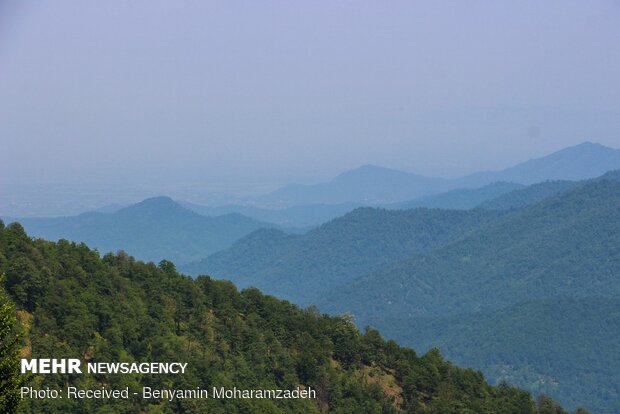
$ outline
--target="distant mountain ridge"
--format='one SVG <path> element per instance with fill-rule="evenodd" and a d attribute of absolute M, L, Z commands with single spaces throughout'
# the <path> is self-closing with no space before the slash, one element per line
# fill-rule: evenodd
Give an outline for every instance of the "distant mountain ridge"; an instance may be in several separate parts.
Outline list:
<path fill-rule="evenodd" d="M 288 185 L 272 193 L 247 200 L 245 204 L 232 204 L 217 206 L 207 206 L 180 200 L 176 201 L 187 209 L 204 216 L 214 217 L 232 213 L 238 213 L 262 222 L 271 223 L 297 233 L 302 232 L 363 206 L 374 206 L 392 209 L 403 209 L 421 207 L 451 209 L 466 209 L 478 207 L 493 209 L 515 208 L 520 203 L 531 203 L 562 189 L 561 184 L 543 184 L 548 181 L 562 181 L 577 180 L 595 177 L 606 171 L 620 168 L 620 151 L 592 143 L 584 143 L 579 145 L 563 149 L 545 157 L 534 159 L 500 171 L 481 172 L 457 179 L 447 179 L 428 177 L 371 165 L 367 165 L 341 174 L 329 182 L 315 185 Z M 93 211 L 103 213 L 114 213 L 127 205 L 110 204 Z M 541 183 L 540 188 L 530 188 L 519 194 L 510 192 L 531 183 Z M 506 194 L 504 199 L 493 201 L 497 197 Z"/>
<path fill-rule="evenodd" d="M 520 208 L 537 203 L 547 198 L 582 185 L 582 182 L 576 181 L 556 180 L 558 181 L 547 181 L 531 185 L 524 188 L 519 188 L 512 191 L 501 194 L 494 198 L 486 200 L 480 203 L 478 207 L 486 209 L 498 209 L 503 210 L 507 209 Z"/>
<path fill-rule="evenodd" d="M 351 203 L 376 204 L 400 201 L 442 191 L 449 188 L 448 180 L 441 178 L 428 177 L 372 165 L 367 165 L 342 173 L 329 182 L 313 185 L 290 184 L 269 194 L 257 197 L 254 200 L 259 202 L 285 206 L 307 204 L 324 203 L 328 204 Z"/>
<path fill-rule="evenodd" d="M 409 201 L 384 205 L 383 207 L 391 209 L 407 209 L 423 207 L 428 208 L 457 209 L 463 210 L 477 207 L 487 201 L 493 200 L 501 196 L 523 188 L 523 185 L 509 182 L 495 182 L 478 188 L 464 188 L 451 190 L 444 193 L 423 197 Z"/>
<path fill-rule="evenodd" d="M 189 202 L 179 201 L 180 204 L 186 208 L 199 214 L 212 217 L 231 213 L 232 212 L 238 213 L 257 220 L 274 224 L 289 229 L 302 229 L 319 225 L 331 219 L 344 214 L 363 205 L 359 203 L 325 204 L 313 204 L 296 206 L 279 209 L 270 209 L 244 205 L 235 205 L 235 204 L 220 206 L 204 206 Z"/>
<path fill-rule="evenodd" d="M 532 159 L 499 171 L 481 172 L 464 177 L 457 180 L 462 186 L 477 185 L 498 181 L 504 181 L 525 184 L 531 184 L 551 180 L 580 180 L 597 177 L 608 171 L 620 169 L 620 150 L 607 147 L 597 143 L 585 142 L 575 146 L 568 147 L 543 157 Z"/>
<path fill-rule="evenodd" d="M 424 176 L 377 166 L 367 165 L 343 173 L 328 182 L 312 185 L 290 184 L 271 193 L 250 199 L 254 202 L 283 207 L 298 205 L 320 203 L 324 204 L 361 203 L 367 205 L 378 205 L 409 201 L 419 198 L 460 188 L 475 188 L 498 182 L 507 182 L 526 185 L 551 180 L 581 180 L 599 176 L 607 171 L 620 169 L 620 150 L 589 142 L 562 149 L 543 157 L 529 160 L 499 171 L 478 172 L 461 178 L 451 179 Z"/>
<path fill-rule="evenodd" d="M 203 216 L 186 209 L 168 197 L 154 197 L 110 213 L 87 212 L 77 216 L 54 218 L 13 218 L 7 221 L 18 221 L 34 236 L 51 240 L 66 239 L 78 242 L 84 242 L 103 252 L 122 250 L 132 251 L 139 259 L 157 262 L 163 258 L 183 263 L 198 259 L 229 246 L 237 239 L 259 228 L 273 226 L 235 213 L 212 218 Z"/>

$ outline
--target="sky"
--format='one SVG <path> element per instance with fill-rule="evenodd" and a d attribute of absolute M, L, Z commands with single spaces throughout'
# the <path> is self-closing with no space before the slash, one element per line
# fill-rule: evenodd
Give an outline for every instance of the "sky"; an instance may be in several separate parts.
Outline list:
<path fill-rule="evenodd" d="M 6 194 L 42 186 L 87 187 L 95 191 L 184 188 L 194 191 L 258 191 L 291 182 L 314 183 L 367 163 L 430 175 L 452 177 L 480 170 L 498 169 L 587 140 L 620 148 L 620 2 L 609 0 L 501 1 L 313 1 L 0 0 L 0 186 Z"/>

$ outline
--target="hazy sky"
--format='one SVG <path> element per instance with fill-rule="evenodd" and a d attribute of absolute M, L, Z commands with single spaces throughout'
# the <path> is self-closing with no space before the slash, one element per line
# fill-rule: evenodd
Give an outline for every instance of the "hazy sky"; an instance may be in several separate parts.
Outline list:
<path fill-rule="evenodd" d="M 5 185 L 49 181 L 75 183 L 124 181 L 128 183 L 202 180 L 215 183 L 312 182 L 363 164 L 370 163 L 427 174 L 450 176 L 505 166 L 587 140 L 620 148 L 620 2 L 611 0 L 501 1 L 300 1 L 0 0 L 0 178 Z"/>

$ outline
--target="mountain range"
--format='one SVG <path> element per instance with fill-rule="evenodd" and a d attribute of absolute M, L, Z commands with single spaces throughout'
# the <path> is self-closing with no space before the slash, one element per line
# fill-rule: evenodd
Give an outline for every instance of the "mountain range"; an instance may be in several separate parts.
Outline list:
<path fill-rule="evenodd" d="M 287 231 L 302 231 L 321 224 L 363 205 L 358 203 L 324 204 L 310 204 L 277 209 L 269 208 L 263 208 L 247 205 L 240 205 L 232 204 L 221 206 L 205 206 L 184 201 L 178 201 L 182 206 L 199 214 L 212 217 L 234 213 L 241 214 L 259 221 L 271 223 L 287 229 Z"/>
<path fill-rule="evenodd" d="M 614 361 L 620 329 L 616 308 L 620 294 L 619 244 L 620 166 L 619 151 L 589 142 L 502 171 L 479 173 L 457 179 L 430 178 L 369 165 L 344 173 L 327 183 L 313 186 L 289 186 L 253 201 L 253 206 L 207 207 L 163 197 L 152 198 L 130 206 L 116 206 L 72 217 L 16 219 L 34 236 L 53 240 L 66 239 L 87 244 L 103 252 L 124 250 L 146 261 L 172 260 L 186 273 L 230 279 L 243 288 L 256 287 L 301 305 L 316 305 L 324 312 L 353 315 L 358 326 L 372 325 L 404 344 L 426 351 L 436 344 L 455 361 L 481 370 L 495 382 L 505 380 L 537 393 L 549 393 L 571 408 L 582 402 L 601 413 L 617 413 L 618 367 Z M 41 291 L 39 277 L 22 290 L 11 291 L 17 302 Z M 33 272 L 38 267 L 19 263 L 4 272 Z M 159 264 L 164 273 L 176 272 L 170 261 Z M 116 260 L 125 263 L 126 253 L 119 253 Z M 61 250 L 69 244 L 59 241 Z"/>
<path fill-rule="evenodd" d="M 320 203 L 325 204 L 358 203 L 369 205 L 379 205 L 413 200 L 418 198 L 459 188 L 475 188 L 498 182 L 507 182 L 526 185 L 549 180 L 580 180 L 599 176 L 607 171 L 620 169 L 620 150 L 607 147 L 595 143 L 585 142 L 578 145 L 566 148 L 543 157 L 526 161 L 509 168 L 498 171 L 479 172 L 463 177 L 451 179 L 431 177 L 369 165 L 345 172 L 328 182 L 312 185 L 290 184 L 271 193 L 250 199 L 253 202 L 279 207 Z"/>
<path fill-rule="evenodd" d="M 616 366 L 610 363 L 604 368 L 598 361 L 613 360 L 620 331 L 617 315 L 609 311 L 620 296 L 620 249 L 620 192 L 619 171 L 613 171 L 599 178 L 577 182 L 553 181 L 516 189 L 484 203 L 490 207 L 467 210 L 446 210 L 417 208 L 412 210 L 358 209 L 303 235 L 286 235 L 273 230 L 253 232 L 225 250 L 185 267 L 186 271 L 231 279 L 243 286 L 255 286 L 301 304 L 314 304 L 331 313 L 351 313 L 359 324 L 379 327 L 391 337 L 411 346 L 426 349 L 433 344 L 444 344 L 449 356 L 460 363 L 480 368 L 495 381 L 504 379 L 532 390 L 548 392 L 569 406 L 584 401 L 598 413 L 616 413 L 620 408 L 613 396 L 617 382 Z M 590 325 L 606 331 L 600 340 L 588 330 L 572 331 L 577 349 L 562 339 L 566 328 Z M 525 340 L 530 328 L 547 332 L 550 338 L 542 348 Z M 520 340 L 507 347 L 506 337 Z M 572 357 L 570 370 L 565 362 Z"/>
<path fill-rule="evenodd" d="M 158 265 L 138 261 L 124 253 L 100 255 L 83 244 L 32 240 L 17 222 L 7 226 L 0 220 L 0 272 L 5 275 L 0 286 L 2 357 L 2 395 L 0 407 L 3 413 L 207 413 L 219 414 L 264 413 L 335 414 L 358 413 L 402 414 L 407 413 L 568 414 L 549 397 L 541 396 L 535 400 L 529 392 L 504 384 L 490 386 L 479 372 L 456 367 L 434 350 L 422 355 L 382 338 L 376 329 L 359 332 L 348 318 L 321 315 L 314 309 L 302 309 L 253 289 L 238 292 L 231 283 L 203 277 L 192 279 L 177 273 L 173 262 L 163 261 Z M 92 363 L 117 361 L 129 364 L 149 364 L 155 361 L 184 361 L 183 375 L 151 375 L 131 371 L 122 375 L 111 372 L 94 374 L 86 370 L 80 375 L 32 375 L 15 382 L 4 381 L 7 373 L 18 376 L 20 358 L 47 358 L 51 355 L 61 357 L 79 357 Z M 21 385 L 61 391 L 70 386 L 82 390 L 126 390 L 144 398 L 21 398 Z M 255 394 L 254 398 L 216 397 L 213 388 Z M 145 395 L 144 388 L 174 392 L 151 398 Z M 20 334 L 15 342 L 13 334 L 19 330 Z"/>

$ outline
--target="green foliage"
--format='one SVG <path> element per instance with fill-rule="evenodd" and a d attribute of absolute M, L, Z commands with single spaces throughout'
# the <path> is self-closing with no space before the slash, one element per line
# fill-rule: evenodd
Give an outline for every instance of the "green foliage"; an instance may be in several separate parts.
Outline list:
<path fill-rule="evenodd" d="M 19 371 L 18 336 L 16 332 L 16 320 L 13 306 L 0 285 L 0 412 L 7 413 L 14 412 L 19 403 L 20 397 L 19 391 L 22 384 L 22 380 Z M 4 281 L 4 276 L 0 273 L 0 283 Z M 0 232 L 3 225 L 0 220 Z"/>
<path fill-rule="evenodd" d="M 536 394 L 542 393 L 551 395 L 567 407 L 574 407 L 583 404 L 597 413 L 617 413 L 620 409 L 616 396 L 620 390 L 620 360 L 616 357 L 620 344 L 620 298 L 589 297 L 581 299 L 552 299 L 528 302 L 491 312 L 480 312 L 455 316 L 374 320 L 373 324 L 383 327 L 385 335 L 422 350 L 438 346 L 446 356 L 459 365 L 481 367 L 488 378 L 501 379 L 526 388 Z"/>
<path fill-rule="evenodd" d="M 350 319 L 320 315 L 314 308 L 302 309 L 249 288 L 239 293 L 231 283 L 200 277 L 194 280 L 177 273 L 172 263 L 164 261 L 157 265 L 137 261 L 122 252 L 103 256 L 81 244 L 28 239 L 19 224 L 0 229 L 1 271 L 6 272 L 19 257 L 28 269 L 34 269 L 37 289 L 30 288 L 32 279 L 14 269 L 9 291 L 23 314 L 23 327 L 26 334 L 24 352 L 30 357 L 79 358 L 90 361 L 188 361 L 188 373 L 179 376 L 151 375 L 60 374 L 33 377 L 31 386 L 58 389 L 70 384 L 83 388 L 105 386 L 113 388 L 149 386 L 155 388 L 185 388 L 219 386 L 246 388 L 274 388 L 313 387 L 318 393 L 318 400 L 177 400 L 173 401 L 117 400 L 25 399 L 18 410 L 24 413 L 57 412 L 173 413 L 178 412 L 241 413 L 397 413 L 404 412 L 427 413 L 536 413 L 533 399 L 526 392 L 506 386 L 490 387 L 479 372 L 454 367 L 436 351 L 421 356 L 390 341 L 383 340 L 376 330 L 369 329 L 363 334 L 356 330 Z"/>

